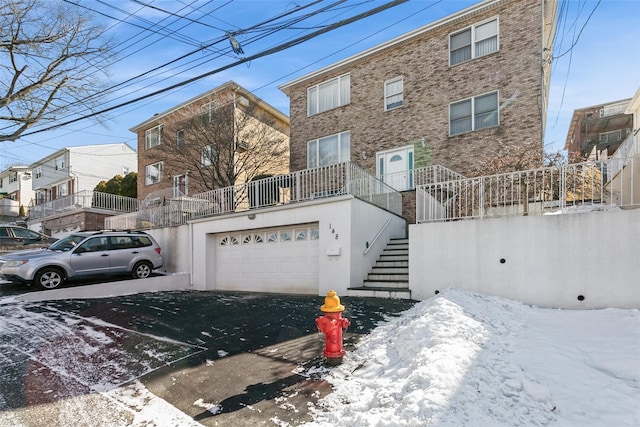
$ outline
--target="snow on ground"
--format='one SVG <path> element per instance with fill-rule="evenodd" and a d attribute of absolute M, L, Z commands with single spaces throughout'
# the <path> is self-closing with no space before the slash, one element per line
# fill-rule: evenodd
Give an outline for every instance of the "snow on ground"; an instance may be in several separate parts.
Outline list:
<path fill-rule="evenodd" d="M 112 324 L 93 317 L 83 317 L 36 304 L 15 303 L 11 298 L 3 298 L 0 303 L 0 427 L 42 425 L 43 419 L 53 425 L 128 426 L 195 426 L 200 425 L 185 414 L 148 391 L 137 379 L 145 373 L 200 351 L 198 347 L 173 340 L 141 333 Z"/>
<path fill-rule="evenodd" d="M 502 298 L 485 296 L 458 290 L 448 290 L 433 298 L 422 302 L 397 317 L 391 317 L 360 340 L 355 351 L 347 353 L 342 365 L 329 369 L 317 366 L 294 373 L 330 381 L 336 390 L 320 401 L 321 406 L 311 407 L 315 419 L 307 427 L 336 426 L 590 426 L 640 426 L 640 311 L 614 309 L 574 311 L 535 308 Z M 71 425 L 83 418 L 91 426 L 129 425 L 134 426 L 195 426 L 199 423 L 147 390 L 136 378 L 158 367 L 200 351 L 192 345 L 123 328 L 90 316 L 79 316 L 34 304 L 23 304 L 2 297 L 0 307 L 0 427 L 37 425 L 36 419 L 57 419 L 57 425 Z M 11 376 L 25 375 L 22 393 L 12 389 Z M 202 401 L 193 403 L 214 412 L 217 403 Z M 274 417 L 268 422 L 283 427 L 293 425 Z M 287 405 L 286 396 L 280 396 L 278 404 Z"/>
<path fill-rule="evenodd" d="M 418 304 L 397 318 L 390 319 L 362 340 L 355 351 L 346 355 L 342 365 L 331 370 L 326 376 L 336 390 L 321 401 L 322 407 L 314 409 L 314 421 L 306 426 L 459 426 L 463 425 L 484 426 L 640 426 L 640 311 L 614 309 L 579 311 L 540 309 L 501 298 L 484 296 L 463 291 L 448 290 L 436 297 Z"/>

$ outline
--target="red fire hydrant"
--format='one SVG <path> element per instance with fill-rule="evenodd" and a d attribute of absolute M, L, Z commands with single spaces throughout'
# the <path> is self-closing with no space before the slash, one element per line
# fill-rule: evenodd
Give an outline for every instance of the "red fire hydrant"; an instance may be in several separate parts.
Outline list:
<path fill-rule="evenodd" d="M 323 332 L 325 336 L 325 347 L 323 353 L 329 365 L 339 365 L 342 361 L 345 351 L 343 347 L 343 335 L 342 331 L 347 329 L 350 324 L 348 319 L 342 317 L 342 313 L 345 309 L 335 291 L 330 290 L 325 298 L 325 303 L 320 308 L 324 315 L 316 319 L 316 323 L 319 331 Z"/>

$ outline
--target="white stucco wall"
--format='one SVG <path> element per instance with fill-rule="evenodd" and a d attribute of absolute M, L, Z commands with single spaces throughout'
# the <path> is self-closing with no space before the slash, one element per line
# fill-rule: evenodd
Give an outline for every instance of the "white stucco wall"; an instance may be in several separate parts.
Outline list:
<path fill-rule="evenodd" d="M 461 288 L 486 294 L 502 296 L 537 306 L 574 309 L 615 307 L 624 308 L 640 308 L 640 209 L 558 215 L 497 218 L 493 219 L 410 225 L 409 229 L 410 241 L 410 284 L 413 299 L 423 300 L 446 288 Z M 579 295 L 585 296 L 583 301 L 578 300 Z"/>
<path fill-rule="evenodd" d="M 359 287 L 390 237 L 404 237 L 406 224 L 403 219 L 350 196 L 343 196 L 259 210 L 203 219 L 191 223 L 186 231 L 181 227 L 176 235 L 169 235 L 167 231 L 150 230 L 164 248 L 163 253 L 172 258 L 168 263 L 168 271 L 182 267 L 188 262 L 194 289 L 205 290 L 217 289 L 268 292 L 291 292 L 324 295 L 331 289 L 343 295 L 350 285 Z M 251 289 L 222 289 L 216 281 L 215 260 L 217 234 L 242 230 L 261 230 L 300 224 L 315 224 L 319 225 L 318 276 L 313 285 L 302 283 L 294 288 L 290 286 L 274 287 L 273 283 L 255 281 L 250 284 Z M 391 221 L 367 255 L 363 254 L 366 242 L 370 243 L 389 217 Z M 192 244 L 186 244 L 184 234 L 191 235 Z M 188 250 L 191 260 L 183 253 Z M 256 215 L 252 220 L 248 215 Z"/>
<path fill-rule="evenodd" d="M 364 202 L 359 200 L 352 204 L 351 219 L 351 264 L 350 285 L 356 287 L 361 286 L 390 239 L 406 237 L 406 221 L 402 218 Z M 370 247 L 365 255 L 364 251 L 369 243 Z M 374 241 L 375 237 L 380 232 L 380 236 Z M 391 221 L 386 226 L 386 221 Z"/>
<path fill-rule="evenodd" d="M 174 273 L 189 273 L 191 269 L 191 238 L 189 224 L 176 227 L 169 227 L 147 230 L 147 232 L 155 238 L 161 248 L 164 261 L 164 265 L 162 271 Z"/>

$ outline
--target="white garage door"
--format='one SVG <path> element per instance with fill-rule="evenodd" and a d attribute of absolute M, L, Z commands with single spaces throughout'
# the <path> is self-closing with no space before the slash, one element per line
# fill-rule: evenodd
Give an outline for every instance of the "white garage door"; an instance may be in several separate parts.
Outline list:
<path fill-rule="evenodd" d="M 220 234 L 216 236 L 215 242 L 216 288 L 226 290 L 237 290 L 267 292 L 318 293 L 319 230 L 317 224 L 308 224 L 295 226 Z"/>

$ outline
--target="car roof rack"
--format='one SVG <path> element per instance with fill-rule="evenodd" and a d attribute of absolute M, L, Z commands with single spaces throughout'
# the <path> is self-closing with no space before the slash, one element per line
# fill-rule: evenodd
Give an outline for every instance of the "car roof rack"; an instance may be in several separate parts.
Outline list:
<path fill-rule="evenodd" d="M 117 233 L 141 234 L 147 234 L 147 233 L 141 230 L 123 229 L 120 230 L 116 229 L 105 229 L 101 230 L 81 230 L 78 232 L 90 232 L 94 234 L 94 235 L 99 234 L 116 232 Z"/>

